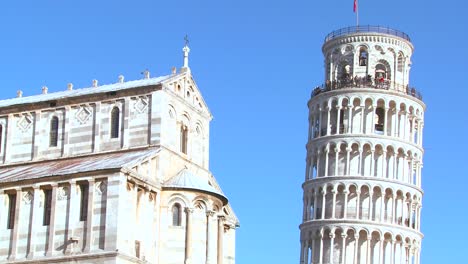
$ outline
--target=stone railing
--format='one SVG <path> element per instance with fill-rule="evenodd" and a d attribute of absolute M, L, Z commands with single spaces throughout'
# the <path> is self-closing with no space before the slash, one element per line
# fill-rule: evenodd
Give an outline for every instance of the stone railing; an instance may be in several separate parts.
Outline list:
<path fill-rule="evenodd" d="M 328 34 L 325 38 L 325 42 L 326 42 L 339 37 L 351 34 L 360 33 L 381 33 L 396 36 L 404 39 L 408 41 L 410 41 L 410 40 L 409 36 L 405 33 L 388 27 L 382 26 L 378 26 L 365 25 L 361 26 L 355 26 L 343 28 L 334 31 Z"/>
<path fill-rule="evenodd" d="M 352 88 L 369 88 L 394 91 L 412 96 L 422 101 L 422 95 L 416 88 L 405 85 L 397 84 L 387 80 L 380 79 L 380 80 L 369 78 L 355 78 L 353 79 L 346 79 L 332 82 L 328 81 L 324 84 L 316 87 L 312 92 L 311 97 L 315 96 L 324 92 L 341 89 Z"/>

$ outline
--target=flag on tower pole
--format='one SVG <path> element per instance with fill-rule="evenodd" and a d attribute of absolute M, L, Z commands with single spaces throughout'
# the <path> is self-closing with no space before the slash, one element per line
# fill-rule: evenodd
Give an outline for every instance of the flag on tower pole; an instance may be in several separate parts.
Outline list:
<path fill-rule="evenodd" d="M 359 25 L 359 19 L 358 0 L 354 0 L 353 10 L 355 14 L 356 12 L 356 24 L 358 28 Z"/>

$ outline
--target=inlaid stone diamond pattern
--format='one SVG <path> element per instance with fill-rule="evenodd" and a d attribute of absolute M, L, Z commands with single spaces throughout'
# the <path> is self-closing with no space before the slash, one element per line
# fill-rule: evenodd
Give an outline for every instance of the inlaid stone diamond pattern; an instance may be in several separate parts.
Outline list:
<path fill-rule="evenodd" d="M 32 117 L 28 115 L 23 115 L 20 119 L 17 124 L 19 128 L 22 132 L 25 132 L 29 130 L 29 129 L 32 125 Z"/>
<path fill-rule="evenodd" d="M 76 113 L 76 117 L 80 124 L 86 124 L 89 119 L 91 115 L 91 110 L 89 110 L 86 106 L 82 106 Z"/>
<path fill-rule="evenodd" d="M 137 99 L 134 106 L 136 111 L 140 113 L 142 113 L 146 112 L 148 105 L 148 103 L 146 99 L 140 97 L 140 98 Z"/>

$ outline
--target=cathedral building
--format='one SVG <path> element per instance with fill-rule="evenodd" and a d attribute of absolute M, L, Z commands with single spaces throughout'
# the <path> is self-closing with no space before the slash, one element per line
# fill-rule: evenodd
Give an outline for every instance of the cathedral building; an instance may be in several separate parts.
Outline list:
<path fill-rule="evenodd" d="M 146 71 L 142 80 L 126 81 L 122 75 L 115 84 L 99 85 L 95 79 L 89 88 L 75 89 L 71 83 L 65 91 L 49 93 L 47 87 L 42 87 L 42 94 L 24 97 L 19 90 L 16 98 L 0 101 L 0 263 L 143 263 L 166 264 L 235 264 L 235 231 L 239 223 L 227 199 L 209 169 L 209 126 L 212 116 L 194 80 L 188 65 L 188 45 L 183 48 L 184 64 L 178 73 L 175 68 L 170 75 L 154 78 Z"/>
<path fill-rule="evenodd" d="M 422 199 L 421 176 L 423 149 L 422 145 L 425 105 L 419 92 L 409 84 L 409 76 L 413 46 L 407 34 L 390 28 L 373 26 L 361 26 L 339 29 L 326 36 L 322 49 L 325 59 L 325 84 L 314 89 L 308 103 L 309 113 L 309 136 L 307 145 L 306 172 L 303 188 L 303 214 L 301 228 L 301 264 L 420 264 L 421 241 L 424 235 L 420 232 Z"/>

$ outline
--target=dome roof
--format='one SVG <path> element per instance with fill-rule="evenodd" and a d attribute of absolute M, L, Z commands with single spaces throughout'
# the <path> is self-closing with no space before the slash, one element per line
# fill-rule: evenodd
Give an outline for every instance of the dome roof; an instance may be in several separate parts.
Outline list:
<path fill-rule="evenodd" d="M 205 192 L 208 193 L 213 194 L 222 200 L 224 204 L 227 204 L 227 199 L 221 191 L 217 189 L 212 185 L 210 183 L 207 179 L 194 174 L 185 168 L 186 169 L 181 170 L 178 174 L 170 178 L 162 184 L 163 189 L 185 189 Z"/>

